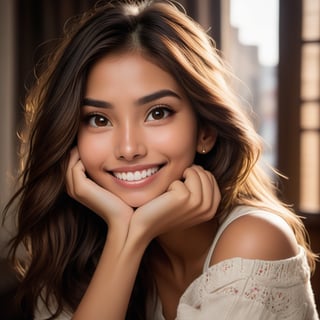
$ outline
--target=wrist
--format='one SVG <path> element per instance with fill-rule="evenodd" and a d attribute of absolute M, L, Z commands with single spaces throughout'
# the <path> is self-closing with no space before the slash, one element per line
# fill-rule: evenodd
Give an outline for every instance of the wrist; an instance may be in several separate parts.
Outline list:
<path fill-rule="evenodd" d="M 125 229 L 122 225 L 117 227 L 114 225 L 108 228 L 108 232 L 105 245 L 105 249 L 111 254 L 117 257 L 124 254 L 129 254 L 129 256 L 132 251 L 135 255 L 139 256 L 140 252 L 142 257 L 145 250 L 152 239 L 150 239 L 144 235 L 144 233 L 138 231 L 136 228 L 134 229 L 128 225 Z"/>
<path fill-rule="evenodd" d="M 150 230 L 150 229 L 140 225 L 135 225 L 131 224 L 128 234 L 128 238 L 127 240 L 131 247 L 138 251 L 142 251 L 144 252 L 150 243 L 154 238 L 155 237 L 151 235 Z"/>

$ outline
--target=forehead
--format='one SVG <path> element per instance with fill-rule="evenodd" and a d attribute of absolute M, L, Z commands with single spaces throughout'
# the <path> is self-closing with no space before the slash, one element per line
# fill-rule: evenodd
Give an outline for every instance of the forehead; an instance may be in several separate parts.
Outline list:
<path fill-rule="evenodd" d="M 127 52 L 123 53 L 115 53 L 107 55 L 98 60 L 91 68 L 88 75 L 86 87 L 86 91 L 96 91 L 100 89 L 113 86 L 128 87 L 134 87 L 141 86 L 149 90 L 159 89 L 159 87 L 166 87 L 182 93 L 182 89 L 172 75 L 150 59 L 139 53 L 133 52 Z"/>

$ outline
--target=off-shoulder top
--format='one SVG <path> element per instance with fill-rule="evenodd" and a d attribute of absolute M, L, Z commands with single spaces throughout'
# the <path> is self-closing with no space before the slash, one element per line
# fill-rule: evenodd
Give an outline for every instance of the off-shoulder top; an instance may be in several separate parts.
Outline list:
<path fill-rule="evenodd" d="M 203 273 L 191 283 L 181 297 L 177 309 L 176 320 L 207 320 L 211 319 L 228 320 L 261 320 L 266 319 L 319 320 L 310 281 L 310 272 L 305 251 L 300 245 L 298 255 L 286 259 L 274 261 L 252 260 L 235 257 L 210 266 L 210 262 L 216 245 L 221 235 L 228 225 L 238 218 L 247 214 L 262 215 L 268 217 L 273 214 L 253 207 L 239 206 L 233 210 L 219 228 L 207 256 L 203 269 Z M 162 314 L 161 301 L 157 298 L 152 297 L 156 304 L 155 309 L 149 304 L 148 313 L 148 319 L 157 320 L 166 320 Z"/>

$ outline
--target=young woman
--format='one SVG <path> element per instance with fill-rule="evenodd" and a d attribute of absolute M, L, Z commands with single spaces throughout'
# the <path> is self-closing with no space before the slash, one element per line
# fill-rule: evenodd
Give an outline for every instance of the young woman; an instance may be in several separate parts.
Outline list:
<path fill-rule="evenodd" d="M 229 74 L 211 40 L 202 29 L 175 5 L 166 1 L 146 1 L 135 4 L 119 4 L 113 1 L 92 10 L 72 27 L 28 97 L 26 107 L 28 136 L 20 187 L 7 208 L 18 203 L 18 232 L 11 244 L 13 258 L 22 242 L 26 248 L 27 259 L 16 261 L 21 273 L 19 296 L 28 314 L 34 315 L 35 319 L 158 319 L 318 319 L 310 282 L 310 270 L 314 270 L 315 258 L 306 241 L 304 228 L 299 218 L 277 199 L 273 186 L 259 166 L 261 147 L 260 140 L 228 85 Z"/>

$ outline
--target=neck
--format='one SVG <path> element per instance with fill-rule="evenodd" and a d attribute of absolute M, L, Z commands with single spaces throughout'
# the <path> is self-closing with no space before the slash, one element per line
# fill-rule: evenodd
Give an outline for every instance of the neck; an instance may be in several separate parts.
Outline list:
<path fill-rule="evenodd" d="M 217 225 L 216 218 L 207 222 L 185 230 L 175 231 L 162 235 L 157 238 L 157 242 L 160 247 L 159 254 L 160 258 L 157 263 L 163 268 L 164 266 L 168 273 L 168 265 L 170 270 L 176 277 L 188 277 L 188 275 L 192 277 L 194 273 L 201 273 L 204 262 L 217 230 Z"/>

